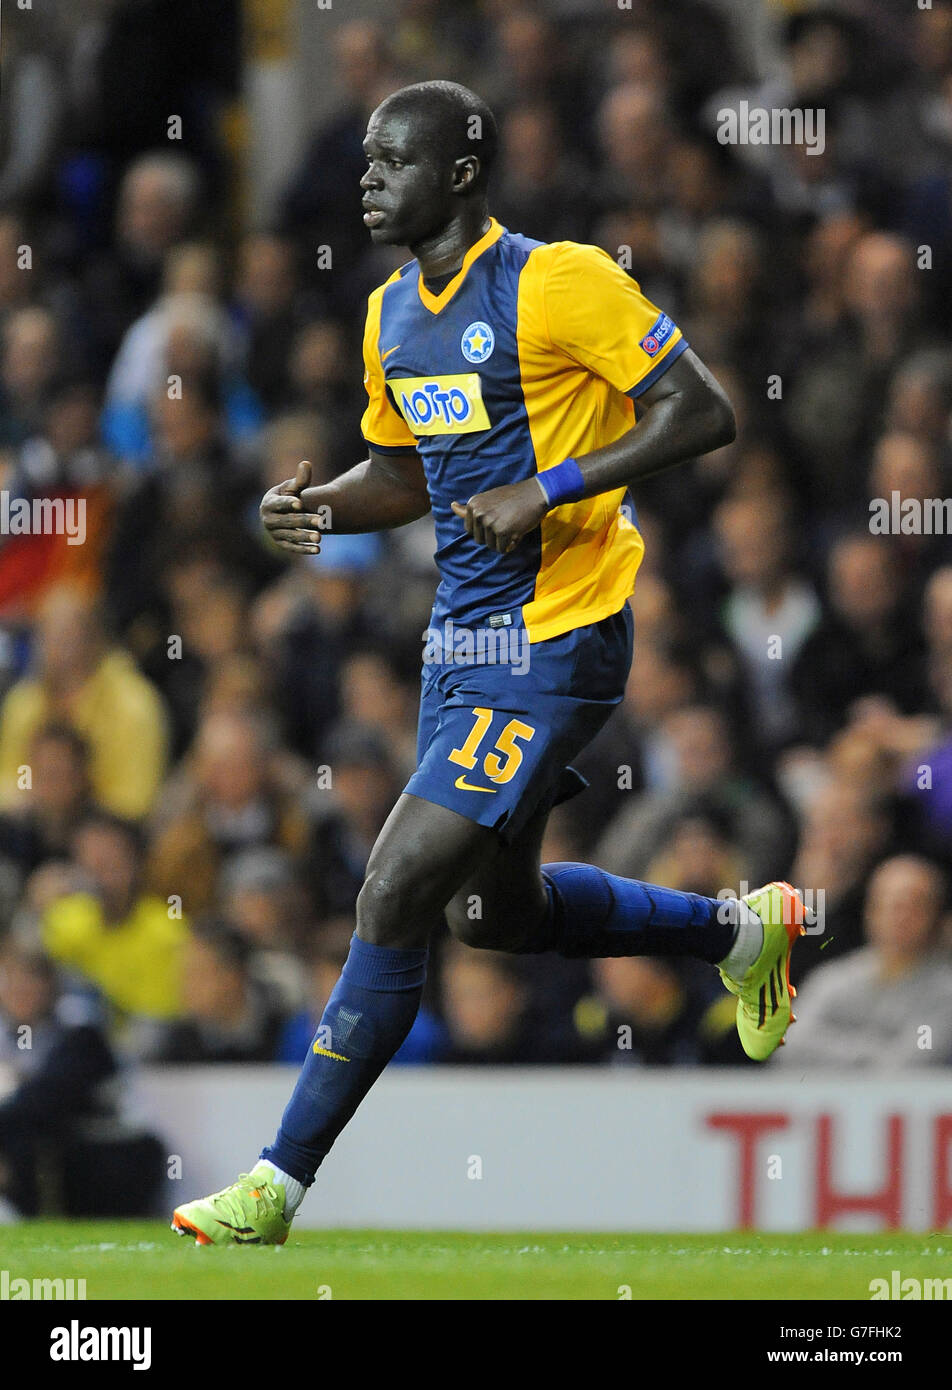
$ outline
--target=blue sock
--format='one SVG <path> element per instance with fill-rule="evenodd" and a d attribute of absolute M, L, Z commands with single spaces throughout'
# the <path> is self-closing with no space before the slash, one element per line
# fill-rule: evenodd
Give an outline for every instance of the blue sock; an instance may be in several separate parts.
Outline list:
<path fill-rule="evenodd" d="M 596 958 L 640 955 L 693 956 L 717 964 L 731 951 L 737 927 L 724 901 L 622 878 L 588 864 L 568 862 L 543 865 L 542 871 L 549 898 L 549 911 L 541 929 L 535 950 L 555 950 L 564 956 Z"/>
<path fill-rule="evenodd" d="M 425 978 L 427 949 L 404 950 L 384 948 L 360 940 L 355 933 L 341 976 L 322 1014 L 321 1023 L 285 1112 L 274 1144 L 260 1155 L 307 1187 L 337 1137 L 410 1030 L 419 1008 Z"/>

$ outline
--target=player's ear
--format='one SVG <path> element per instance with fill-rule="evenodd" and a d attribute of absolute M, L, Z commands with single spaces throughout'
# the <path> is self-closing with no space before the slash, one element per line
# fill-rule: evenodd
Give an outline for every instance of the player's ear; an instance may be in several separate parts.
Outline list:
<path fill-rule="evenodd" d="M 460 193 L 465 191 L 473 185 L 477 178 L 480 170 L 480 161 L 476 155 L 469 155 L 458 159 L 454 162 L 453 179 L 452 187 L 454 192 Z"/>

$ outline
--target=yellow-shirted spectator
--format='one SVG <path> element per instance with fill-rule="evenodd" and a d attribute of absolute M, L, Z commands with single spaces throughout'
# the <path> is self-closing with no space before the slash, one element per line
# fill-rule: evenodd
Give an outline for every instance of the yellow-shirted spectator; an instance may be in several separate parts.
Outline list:
<path fill-rule="evenodd" d="M 89 745 L 91 789 L 96 803 L 117 815 L 138 820 L 150 811 L 165 773 L 167 757 L 167 720 L 161 696 L 122 649 L 108 647 L 97 609 L 90 599 L 78 591 L 63 588 L 49 595 L 42 608 L 37 630 L 37 673 L 13 685 L 0 708 L 0 805 L 14 810 L 29 793 L 19 770 L 27 764 L 34 735 L 41 726 L 52 721 L 67 723 L 83 736 Z"/>
<path fill-rule="evenodd" d="M 186 922 L 171 913 L 167 901 L 142 891 L 140 879 L 142 854 L 136 828 L 114 818 L 94 813 L 81 824 L 73 840 L 74 876 L 61 886 L 84 887 L 55 896 L 41 908 L 42 946 L 53 959 L 97 987 L 120 1020 L 135 1019 L 161 1022 L 179 1017 L 182 1004 L 182 959 L 189 932 Z"/>

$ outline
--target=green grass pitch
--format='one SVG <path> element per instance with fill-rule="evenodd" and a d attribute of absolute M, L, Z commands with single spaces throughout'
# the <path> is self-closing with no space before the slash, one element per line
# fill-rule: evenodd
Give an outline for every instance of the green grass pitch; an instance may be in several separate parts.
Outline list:
<path fill-rule="evenodd" d="M 84 1222 L 38 1221 L 0 1228 L 0 1264 L 11 1278 L 85 1278 L 87 1299 L 239 1300 L 312 1299 L 618 1300 L 629 1287 L 632 1299 L 869 1299 L 869 1281 L 899 1268 L 903 1277 L 944 1278 L 952 1276 L 952 1234 L 723 1233 L 699 1235 L 410 1232 L 388 1231 L 301 1231 L 280 1248 L 198 1248 L 158 1222 Z"/>

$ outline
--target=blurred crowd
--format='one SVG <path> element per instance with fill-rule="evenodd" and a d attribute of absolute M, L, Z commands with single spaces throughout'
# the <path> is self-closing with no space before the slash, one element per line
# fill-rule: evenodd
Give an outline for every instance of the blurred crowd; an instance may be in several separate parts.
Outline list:
<path fill-rule="evenodd" d="M 786 877 L 806 893 L 821 926 L 798 947 L 793 975 L 805 981 L 786 1063 L 882 1068 L 952 1062 L 952 538 L 870 531 L 870 499 L 940 499 L 950 492 L 952 430 L 952 2 L 771 11 L 771 49 L 754 71 L 745 9 L 692 0 L 590 6 L 563 18 L 548 4 L 401 0 L 382 20 L 335 27 L 336 110 L 313 134 L 266 226 L 242 220 L 241 161 L 229 115 L 240 102 L 239 6 L 224 0 L 183 7 L 175 0 L 89 0 L 60 22 L 8 6 L 3 28 L 0 160 L 0 486 L 11 498 L 83 500 L 86 536 L 0 536 L 0 1057 L 21 1079 L 0 1110 L 0 1132 L 50 1092 L 30 1080 L 82 1061 L 69 1093 L 86 1118 L 113 1115 L 102 1096 L 116 1060 L 298 1062 L 346 955 L 369 848 L 413 766 L 421 641 L 436 580 L 428 520 L 385 536 L 330 537 L 316 559 L 292 559 L 269 544 L 257 520 L 260 495 L 307 457 L 320 481 L 362 457 L 360 343 L 366 297 L 406 256 L 370 245 L 360 220 L 361 141 L 369 111 L 404 82 L 443 75 L 467 82 L 495 107 L 503 140 L 492 205 L 502 224 L 536 238 L 593 241 L 622 262 L 726 386 L 740 423 L 734 444 L 639 486 L 635 499 L 647 550 L 633 599 L 637 654 L 625 702 L 579 762 L 590 789 L 554 813 L 543 858 L 591 860 L 614 872 L 713 896 Z M 444 937 L 435 950 L 425 1005 L 397 1063 L 741 1064 L 730 999 L 708 966 L 638 958 L 584 963 L 475 952 Z M 825 148 L 719 144 L 717 111 L 736 103 L 825 110 Z M 131 1162 L 149 1160 L 149 1136 L 131 1136 Z M 182 140 L 164 138 L 172 111 L 185 112 Z M 24 1024 L 47 1043 L 23 1049 Z"/>

